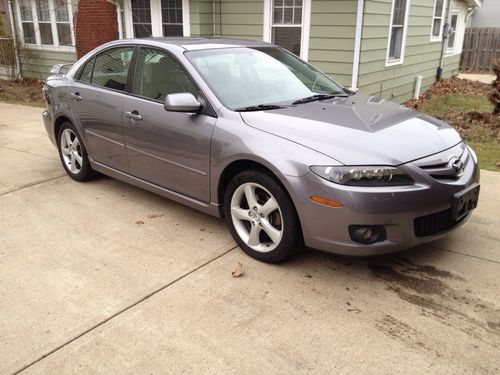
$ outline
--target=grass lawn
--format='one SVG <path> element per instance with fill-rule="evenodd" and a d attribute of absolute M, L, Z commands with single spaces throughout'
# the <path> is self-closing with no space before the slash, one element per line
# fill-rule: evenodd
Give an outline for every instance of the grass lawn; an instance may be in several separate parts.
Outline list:
<path fill-rule="evenodd" d="M 476 152 L 479 160 L 480 168 L 495 171 L 500 171 L 500 116 L 492 116 L 493 106 L 487 98 L 491 86 L 454 78 L 436 84 L 417 101 L 409 101 L 407 105 L 431 116 L 439 119 L 455 127 L 464 139 Z"/>

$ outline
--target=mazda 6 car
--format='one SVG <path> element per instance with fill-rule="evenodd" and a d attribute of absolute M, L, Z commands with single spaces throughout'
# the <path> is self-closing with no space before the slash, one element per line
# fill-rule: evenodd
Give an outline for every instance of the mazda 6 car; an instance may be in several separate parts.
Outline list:
<path fill-rule="evenodd" d="M 46 105 L 43 117 L 48 135 L 58 149 L 62 165 L 69 176 L 78 181 L 85 181 L 101 173 L 132 184 L 225 220 L 237 244 L 250 256 L 266 262 L 280 262 L 305 247 L 341 254 L 365 256 L 398 251 L 434 240 L 463 224 L 477 205 L 479 190 L 479 174 L 476 155 L 455 130 L 443 122 L 384 99 L 352 92 L 289 52 L 268 43 L 226 39 L 180 38 L 150 38 L 114 41 L 101 46 L 87 54 L 62 74 L 62 66 L 55 66 L 43 89 Z"/>

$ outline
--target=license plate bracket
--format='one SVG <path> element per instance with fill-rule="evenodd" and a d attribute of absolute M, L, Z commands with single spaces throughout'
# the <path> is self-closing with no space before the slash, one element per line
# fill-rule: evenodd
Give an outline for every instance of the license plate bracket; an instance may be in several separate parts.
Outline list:
<path fill-rule="evenodd" d="M 480 187 L 479 183 L 474 183 L 465 189 L 459 192 L 454 194 L 453 199 L 453 209 L 452 207 L 453 218 L 458 221 L 464 217 L 470 212 L 477 207 L 479 195 Z"/>

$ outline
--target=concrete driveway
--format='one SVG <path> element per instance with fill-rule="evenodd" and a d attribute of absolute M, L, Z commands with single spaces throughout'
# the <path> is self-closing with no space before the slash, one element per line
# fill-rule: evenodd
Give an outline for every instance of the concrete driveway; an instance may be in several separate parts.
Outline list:
<path fill-rule="evenodd" d="M 365 259 L 346 258 L 309 251 L 282 265 L 267 265 L 248 258 L 234 245 L 223 222 L 107 177 L 88 183 L 76 183 L 64 174 L 54 147 L 49 143 L 42 125 L 39 108 L 0 104 L 0 345 L 0 373 L 240 373 L 244 374 L 339 373 L 416 373 L 492 374 L 500 370 L 500 173 L 482 172 L 482 193 L 478 210 L 464 227 L 443 240 L 396 255 Z M 237 262 L 243 263 L 244 275 L 236 279 L 230 275 Z"/>

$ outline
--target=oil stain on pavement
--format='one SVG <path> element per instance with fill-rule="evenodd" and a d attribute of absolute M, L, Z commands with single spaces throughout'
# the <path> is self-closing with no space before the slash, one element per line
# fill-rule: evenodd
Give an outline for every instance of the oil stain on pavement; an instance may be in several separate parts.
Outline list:
<path fill-rule="evenodd" d="M 367 266 L 378 281 L 384 283 L 386 289 L 393 292 L 404 301 L 420 308 L 420 316 L 432 319 L 445 326 L 463 333 L 473 339 L 474 347 L 486 345 L 493 349 L 498 349 L 500 345 L 500 310 L 490 302 L 482 300 L 467 288 L 467 282 L 462 276 L 427 265 L 419 265 L 406 258 L 396 257 L 385 263 L 371 263 Z M 424 332 L 418 332 L 413 328 L 390 315 L 386 315 L 376 321 L 376 328 L 391 337 L 403 341 L 408 345 L 424 347 L 425 340 L 421 338 Z M 452 279 L 459 282 L 454 283 L 458 287 L 452 287 L 446 282 Z M 436 356 L 440 355 L 435 349 Z"/>

